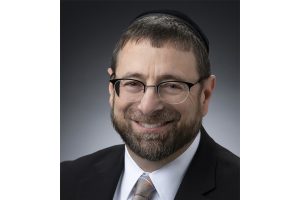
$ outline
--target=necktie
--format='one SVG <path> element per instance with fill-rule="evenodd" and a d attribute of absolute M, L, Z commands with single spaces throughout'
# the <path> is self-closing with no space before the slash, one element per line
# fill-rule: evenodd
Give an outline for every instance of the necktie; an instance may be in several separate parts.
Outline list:
<path fill-rule="evenodd" d="M 149 176 L 145 174 L 144 174 L 142 175 L 141 175 L 136 184 L 136 187 L 134 195 L 132 199 L 133 200 L 150 200 L 151 196 L 155 190 L 155 188 Z"/>

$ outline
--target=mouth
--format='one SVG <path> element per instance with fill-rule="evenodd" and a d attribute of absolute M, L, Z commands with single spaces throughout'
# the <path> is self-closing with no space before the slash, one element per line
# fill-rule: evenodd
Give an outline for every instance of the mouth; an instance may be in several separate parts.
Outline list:
<path fill-rule="evenodd" d="M 140 129 L 153 131 L 158 130 L 160 130 L 167 127 L 169 124 L 173 122 L 173 121 L 160 122 L 156 123 L 150 123 L 135 121 L 133 121 L 136 126 Z"/>

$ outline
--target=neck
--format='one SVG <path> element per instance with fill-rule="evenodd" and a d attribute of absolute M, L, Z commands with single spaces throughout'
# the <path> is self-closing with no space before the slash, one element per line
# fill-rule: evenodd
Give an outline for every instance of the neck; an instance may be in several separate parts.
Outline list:
<path fill-rule="evenodd" d="M 146 172 L 152 172 L 157 170 L 176 159 L 178 157 L 189 148 L 190 145 L 192 144 L 193 140 L 166 158 L 158 161 L 152 161 L 145 159 L 141 157 L 135 153 L 127 146 L 128 151 L 130 155 L 132 158 L 141 169 Z"/>

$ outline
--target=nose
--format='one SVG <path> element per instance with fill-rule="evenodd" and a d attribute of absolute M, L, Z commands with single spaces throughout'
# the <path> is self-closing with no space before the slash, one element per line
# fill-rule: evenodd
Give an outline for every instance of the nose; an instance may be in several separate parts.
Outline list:
<path fill-rule="evenodd" d="M 148 86 L 138 106 L 138 109 L 144 113 L 142 114 L 150 114 L 155 111 L 163 109 L 163 105 L 160 99 L 159 98 L 158 94 L 156 91 L 156 90 L 155 86 Z"/>

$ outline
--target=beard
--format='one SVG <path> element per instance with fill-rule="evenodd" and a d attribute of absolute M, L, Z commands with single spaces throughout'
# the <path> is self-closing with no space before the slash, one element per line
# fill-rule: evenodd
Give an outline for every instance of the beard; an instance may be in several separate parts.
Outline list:
<path fill-rule="evenodd" d="M 114 104 L 111 113 L 111 118 L 113 125 L 115 129 L 119 134 L 124 142 L 134 153 L 143 158 L 152 161 L 159 161 L 164 159 L 168 157 L 192 141 L 196 136 L 200 128 L 202 123 L 202 119 L 201 117 L 185 123 L 179 123 L 181 118 L 181 114 L 174 109 L 165 107 L 164 109 L 155 111 L 149 115 L 145 115 L 139 110 L 132 106 L 125 109 L 124 113 L 124 117 L 117 116 L 114 112 Z M 139 131 L 133 129 L 132 124 L 134 122 L 154 124 L 157 123 L 166 123 L 166 127 L 159 131 Z"/>

